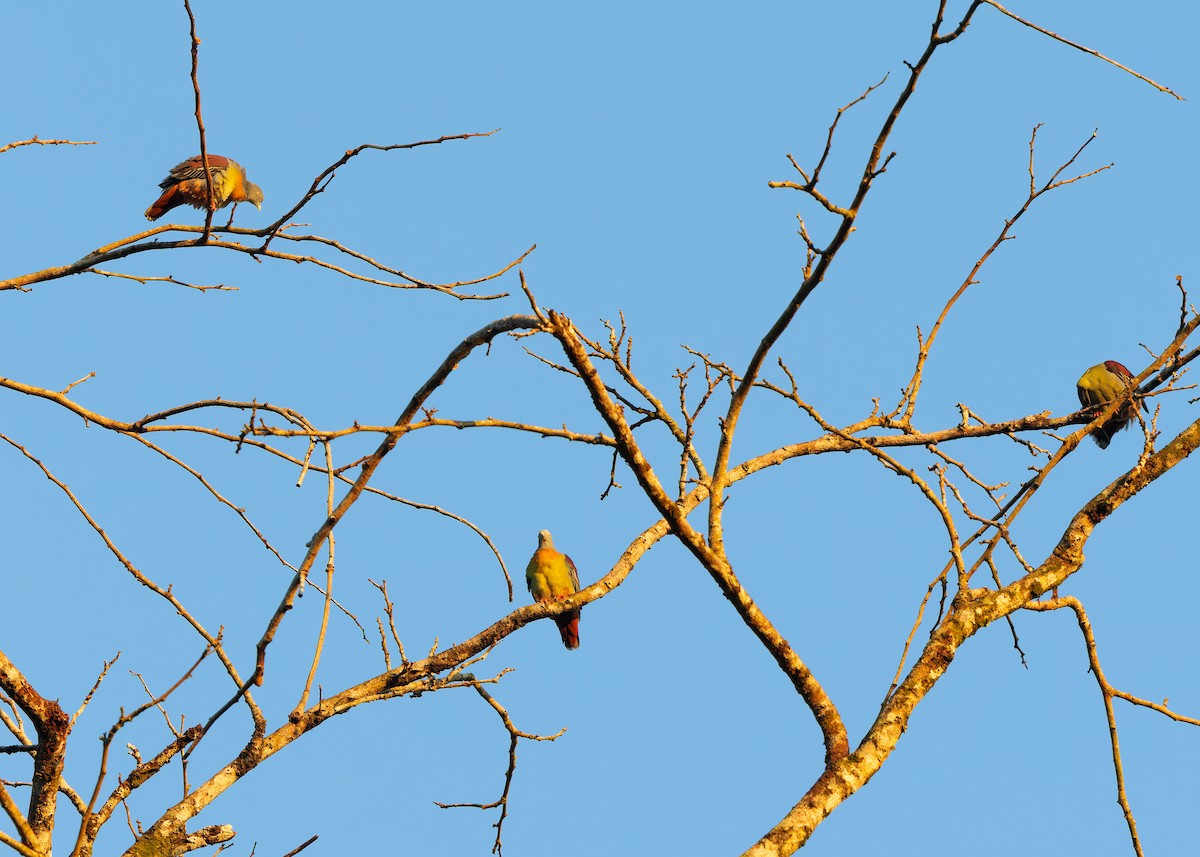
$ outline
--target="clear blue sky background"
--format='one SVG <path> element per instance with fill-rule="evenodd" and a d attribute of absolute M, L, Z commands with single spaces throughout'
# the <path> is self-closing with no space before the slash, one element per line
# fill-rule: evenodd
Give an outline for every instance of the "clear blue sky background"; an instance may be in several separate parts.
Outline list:
<path fill-rule="evenodd" d="M 785 155 L 813 164 L 835 110 L 890 74 L 870 100 L 844 117 L 825 190 L 842 202 L 928 31 L 935 3 L 589 4 L 196 3 L 209 151 L 238 158 L 267 193 L 263 212 L 239 210 L 241 225 L 270 223 L 346 148 L 502 128 L 494 137 L 356 158 L 303 214 L 313 230 L 425 278 L 450 282 L 492 272 L 537 243 L 525 269 L 537 296 L 594 335 L 624 311 L 642 379 L 671 401 L 685 343 L 739 368 L 795 289 L 804 255 L 793 215 L 803 210 L 820 242 L 830 226 L 798 194 L 766 186 L 793 177 Z M 1077 409 L 1073 380 L 1092 363 L 1118 358 L 1137 373 L 1178 324 L 1177 273 L 1196 291 L 1197 13 L 1193 3 L 1050 2 L 1013 8 L 1174 88 L 1185 102 L 983 8 L 965 37 L 937 55 L 891 140 L 895 154 L 836 266 L 778 346 L 805 394 L 832 422 L 849 422 L 894 399 L 910 375 L 916 340 L 1028 192 L 1028 136 L 1039 122 L 1038 175 L 1044 178 L 1099 128 L 1078 169 L 1115 168 L 1041 200 L 954 312 L 932 358 L 916 421 L 925 430 L 957 424 L 957 401 L 992 420 Z M 583 612 L 581 650 L 568 654 L 548 621 L 527 626 L 495 650 L 477 674 L 515 668 L 493 691 L 523 730 L 567 733 L 555 743 L 523 743 L 503 840 L 507 855 L 738 854 L 780 819 L 820 772 L 821 742 L 808 712 L 702 571 L 669 540 L 654 549 L 620 589 Z M 390 422 L 452 345 L 493 318 L 527 310 L 521 296 L 484 304 L 351 282 L 307 268 L 201 250 L 136 256 L 113 269 L 238 287 L 227 293 L 79 276 L 0 297 L 0 375 L 57 390 L 94 371 L 73 397 L 119 420 L 201 398 L 256 399 L 296 408 L 321 428 Z M 880 774 L 820 827 L 806 854 L 1128 854 L 1101 703 L 1071 616 L 1017 615 L 1024 669 L 1003 623 L 971 639 Z M 0 143 L 36 136 L 98 141 L 97 147 L 24 149 L 0 155 L 0 278 L 68 262 L 138 229 L 168 167 L 198 150 L 181 2 L 8 4 L 0 37 Z M 875 717 L 921 596 L 946 559 L 945 532 L 918 492 L 862 455 L 798 460 L 737 486 L 728 506 L 730 552 L 750 592 L 825 683 L 856 741 Z M 432 804 L 498 798 L 508 744 L 499 721 L 470 690 L 370 706 L 331 721 L 246 778 L 197 820 L 239 830 L 235 854 L 280 855 L 315 833 L 310 853 L 488 854 L 496 814 Z M 132 669 L 161 691 L 199 654 L 199 640 L 159 599 L 133 583 L 52 485 L 12 449 L 0 448 L 4 599 L 0 644 L 42 692 L 74 711 L 106 658 L 123 656 L 76 729 L 67 776 L 80 792 L 91 792 L 102 730 L 143 698 Z M 35 399 L 0 395 L 0 427 L 68 481 L 130 559 L 224 635 L 244 674 L 289 575 L 193 478 L 146 450 Z M 610 453 L 512 433 L 439 431 L 408 436 L 378 471 L 376 486 L 465 515 L 493 536 L 526 600 L 521 572 L 540 528 L 549 528 L 591 583 L 655 517 L 632 481 L 602 503 Z M 1088 546 L 1088 565 L 1065 587 L 1090 609 L 1107 675 L 1119 687 L 1200 715 L 1195 626 L 1195 467 L 1187 462 L 1103 523 Z M 335 614 L 320 681 L 327 695 L 383 669 L 373 628 L 380 601 L 367 579 L 387 579 L 410 656 L 463 639 L 510 610 L 500 568 L 480 540 L 452 521 L 377 499 L 361 502 L 338 529 L 336 594 L 370 632 Z M 446 418 L 490 416 L 601 431 L 582 388 L 525 356 L 521 344 L 556 359 L 552 341 L 503 341 L 466 361 L 430 403 Z M 1117 703 L 1129 792 L 1148 854 L 1193 850 L 1200 733 Z M 324 516 L 324 484 L 264 455 L 193 436 L 155 438 L 209 476 L 294 563 Z M 1076 509 L 1137 458 L 1136 430 L 1103 450 L 1081 445 L 1019 521 L 1025 558 L 1040 563 Z M 297 698 L 320 614 L 320 598 L 307 597 L 286 621 L 258 697 L 276 727 Z M 754 396 L 734 458 L 815 436 L 812 422 L 763 394 Z M 984 480 L 1020 484 L 1033 460 L 1008 440 L 953 446 Z M 168 706 L 191 725 L 229 684 L 211 660 Z M 236 709 L 190 765 L 195 784 L 245 738 L 246 716 Z M 140 791 L 130 810 L 146 825 L 180 792 L 176 772 Z M 149 757 L 169 739 L 160 717 L 147 715 L 121 735 Z M 1168 437 L 1197 416 L 1186 394 L 1159 399 Z M 678 455 L 651 430 L 645 442 L 665 475 Z M 118 817 L 97 853 L 120 853 L 130 840 Z M 376 445 L 369 439 L 337 444 L 340 464 Z M 64 801 L 57 850 L 68 850 L 74 815 Z M 23 761 L 3 756 L 0 777 L 26 779 Z M 703 454 L 713 451 L 716 408 L 703 421 Z M 198 417 L 236 431 L 243 417 L 212 413 Z"/>

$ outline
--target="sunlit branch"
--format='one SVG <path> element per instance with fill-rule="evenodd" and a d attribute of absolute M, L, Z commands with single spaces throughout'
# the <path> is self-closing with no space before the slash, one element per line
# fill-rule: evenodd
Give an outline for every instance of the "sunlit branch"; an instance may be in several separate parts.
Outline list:
<path fill-rule="evenodd" d="M 315 177 L 309 189 L 298 202 L 273 223 L 263 230 L 268 241 L 262 246 L 265 248 L 285 224 L 293 219 L 295 215 L 314 198 L 325 190 L 336 175 L 336 170 L 365 151 L 393 151 L 408 150 L 452 141 L 491 136 L 501 130 L 497 128 L 487 132 L 475 132 L 446 135 L 437 138 L 410 143 L 382 145 L 378 144 L 363 144 L 345 151 L 341 157 Z"/>
<path fill-rule="evenodd" d="M 806 842 L 815 828 L 835 806 L 866 783 L 882 765 L 898 743 L 915 708 L 943 676 L 953 660 L 958 647 L 978 631 L 1024 607 L 1057 586 L 1083 567 L 1084 547 L 1097 525 L 1116 512 L 1125 502 L 1200 447 L 1200 419 L 1158 451 L 1153 453 L 1096 495 L 1074 515 L 1055 548 L 1035 570 L 998 590 L 959 590 L 946 617 L 937 625 L 912 668 L 885 702 L 874 722 L 854 752 L 830 765 L 789 813 L 745 854 L 756 855 L 790 854 Z"/>
<path fill-rule="evenodd" d="M 1159 90 L 1183 101 L 1182 97 L 1167 87 L 1162 85 L 1118 62 L 1092 49 L 1058 35 L 1032 22 L 1020 17 L 993 0 L 982 0 L 986 4 L 1019 23 L 1053 39 L 1108 63 Z"/>
<path fill-rule="evenodd" d="M 330 533 L 327 543 L 326 582 L 321 620 L 314 648 L 313 656 L 303 690 L 290 716 L 297 716 L 307 704 L 324 648 L 327 635 L 336 563 L 336 534 Z M 322 445 L 326 464 L 326 514 L 331 515 L 334 509 L 336 482 L 331 444 L 326 440 Z"/>
<path fill-rule="evenodd" d="M 477 681 L 473 686 L 477 692 L 499 716 L 510 737 L 507 767 L 501 796 L 495 801 L 488 803 L 435 803 L 442 808 L 475 808 L 486 810 L 500 808 L 500 816 L 494 825 L 496 832 L 492 853 L 499 855 L 502 853 L 502 827 L 508 815 L 508 801 L 517 761 L 516 749 L 520 739 L 539 741 L 554 741 L 567 732 L 566 726 L 551 735 L 542 736 L 521 731 L 514 725 L 509 712 Z"/>
<path fill-rule="evenodd" d="M 97 145 L 97 141 L 75 141 L 63 139 L 57 139 L 43 140 L 35 136 L 26 140 L 16 141 L 0 146 L 0 154 L 21 147 L 35 145 L 39 146 L 62 145 L 78 146 L 93 145 Z"/>
<path fill-rule="evenodd" d="M 884 149 L 906 104 L 916 89 L 917 83 L 938 47 L 953 41 L 964 32 L 978 6 L 978 2 L 971 5 L 954 31 L 944 35 L 938 35 L 945 6 L 940 7 L 933 26 L 933 34 L 920 59 L 909 67 L 909 77 L 881 128 L 868 154 L 851 203 L 843 208 L 839 223 L 830 241 L 818 255 L 815 265 L 757 346 L 733 394 L 721 427 L 720 439 L 712 471 L 709 511 L 709 541 L 714 551 L 723 555 L 720 519 L 733 438 L 746 401 L 770 352 L 788 327 L 810 294 L 818 287 L 852 231 L 859 212 L 876 180 L 884 171 L 892 155 L 884 156 Z"/>
<path fill-rule="evenodd" d="M 200 87 L 198 77 L 199 53 L 200 38 L 198 36 L 196 22 L 189 0 L 183 0 L 184 6 L 189 22 L 189 29 L 191 48 L 191 80 L 194 96 L 194 113 L 199 135 L 200 159 L 206 190 L 206 216 L 202 234 L 196 243 L 203 244 L 209 240 L 213 217 L 217 207 L 214 194 L 213 178 L 208 159 L 206 136 L 206 131 L 202 116 Z"/>
<path fill-rule="evenodd" d="M 107 533 L 85 508 L 68 485 L 58 478 L 38 459 L 28 452 L 26 448 L 0 433 L 0 439 L 15 448 L 39 469 L 45 477 L 58 487 L 103 542 L 108 550 L 137 582 L 154 592 L 169 603 L 174 609 L 204 640 L 218 656 L 230 677 L 238 685 L 242 684 L 236 667 L 226 653 L 219 639 L 208 632 L 183 605 L 169 588 L 162 588 L 132 564 L 109 537 Z M 263 722 L 263 714 L 247 692 L 245 699 L 255 723 Z"/>
<path fill-rule="evenodd" d="M 668 495 L 637 443 L 621 409 L 612 401 L 603 382 L 584 349 L 584 341 L 578 336 L 570 319 L 551 310 L 549 317 L 552 332 L 586 386 L 596 408 L 614 433 L 620 454 L 657 510 L 669 524 L 674 535 L 701 562 L 751 631 L 756 635 L 807 704 L 823 733 L 827 763 L 848 751 L 845 727 L 832 701 L 812 672 L 744 588 L 723 554 L 713 550 L 687 519 L 686 506 Z M 709 503 L 714 502 L 709 488 Z"/>
<path fill-rule="evenodd" d="M 993 242 L 976 261 L 967 276 L 956 291 L 947 301 L 929 333 L 920 346 L 913 375 L 905 389 L 901 405 L 905 413 L 902 420 L 906 424 L 911 422 L 921 387 L 925 366 L 931 349 L 951 310 L 968 289 L 979 282 L 978 275 L 991 257 L 1001 246 L 1012 238 L 1012 229 L 1038 198 L 1049 192 L 1111 168 L 1112 163 L 1065 180 L 1060 179 L 1061 173 L 1069 168 L 1095 138 L 1095 132 L 1090 135 L 1071 157 L 1057 168 L 1050 178 L 1039 189 L 1036 185 L 1034 166 L 1034 155 L 1037 131 L 1041 126 L 1037 124 L 1032 131 L 1029 143 L 1029 193 L 1017 211 L 1008 219 Z"/>
<path fill-rule="evenodd" d="M 298 571 L 258 643 L 256 667 L 252 680 L 261 684 L 267 650 L 285 614 L 289 610 L 319 552 L 337 524 L 363 493 L 378 466 L 399 440 L 400 435 L 388 435 L 375 452 L 362 464 L 358 475 L 350 488 L 309 542 L 307 553 L 299 566 Z M 430 377 L 414 395 L 396 422 L 396 426 L 407 426 L 422 408 L 427 400 L 457 366 L 464 359 L 476 348 L 490 343 L 495 337 L 514 330 L 539 328 L 541 323 L 535 318 L 528 316 L 510 316 L 491 323 L 470 335 L 452 350 Z"/>
<path fill-rule="evenodd" d="M 1123 765 L 1120 750 L 1117 725 L 1112 702 L 1114 690 L 1107 680 L 1100 664 L 1096 643 L 1090 622 L 1081 602 L 1076 598 L 1068 596 L 1047 602 L 1033 602 L 1027 605 L 1027 609 L 1038 611 L 1050 611 L 1066 607 L 1074 611 L 1084 641 L 1090 664 L 1090 670 L 1095 678 L 1100 691 L 1109 729 L 1110 744 L 1117 791 L 1117 798 L 1124 814 L 1133 848 L 1138 857 L 1144 856 L 1131 806 L 1128 800 Z"/>
<path fill-rule="evenodd" d="M 239 291 L 238 287 L 221 284 L 213 285 L 202 285 L 189 283 L 170 276 L 152 276 L 127 274 L 94 268 L 90 268 L 83 272 L 110 278 L 131 280 L 144 285 L 153 282 L 159 282 L 168 283 L 203 292 L 212 291 Z"/>
<path fill-rule="evenodd" d="M 101 670 L 91 689 L 90 689 L 77 709 L 72 716 L 70 722 L 70 728 L 73 729 L 79 718 L 87 707 L 106 676 L 109 670 L 116 662 L 120 655 L 119 651 L 111 660 L 103 662 Z"/>
<path fill-rule="evenodd" d="M 191 677 L 213 647 L 207 646 L 192 666 L 167 690 L 127 714 L 123 709 L 120 717 L 101 738 L 102 744 L 101 759 L 96 781 L 91 798 L 82 814 L 78 833 L 72 854 L 77 855 L 89 850 L 100 829 L 110 816 L 117 803 L 159 771 L 172 758 L 197 736 L 198 726 L 181 734 L 175 733 L 175 740 L 148 763 L 141 763 L 123 780 L 98 812 L 93 812 L 107 774 L 108 760 L 112 742 L 119 731 L 126 725 L 151 708 L 157 708 L 162 712 L 162 705 L 168 697 Z"/>
<path fill-rule="evenodd" d="M 0 650 L 0 690 L 12 700 L 14 711 L 18 706 L 31 721 L 37 734 L 37 744 L 33 758 L 33 774 L 30 786 L 31 793 L 26 813 L 20 813 L 4 785 L 0 782 L 0 803 L 21 836 L 21 844 L 42 853 L 49 853 L 55 818 L 56 801 L 62 780 L 70 721 L 66 713 L 57 702 L 40 694 L 4 652 Z"/>

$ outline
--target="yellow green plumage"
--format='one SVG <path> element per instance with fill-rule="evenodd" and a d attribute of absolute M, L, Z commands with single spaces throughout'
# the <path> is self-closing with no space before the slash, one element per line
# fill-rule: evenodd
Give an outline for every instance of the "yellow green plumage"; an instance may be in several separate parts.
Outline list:
<path fill-rule="evenodd" d="M 1077 393 L 1082 406 L 1098 410 L 1126 393 L 1134 376 L 1125 366 L 1118 362 L 1110 360 L 1089 368 L 1077 381 Z M 1116 411 L 1114 415 L 1091 432 L 1091 436 L 1101 449 L 1106 448 L 1117 432 L 1125 428 L 1137 418 L 1137 399 L 1132 397 L 1128 403 Z"/>
<path fill-rule="evenodd" d="M 556 550 L 549 530 L 541 530 L 538 535 L 538 547 L 527 565 L 526 578 L 528 588 L 535 601 L 563 600 L 579 590 L 578 572 L 571 558 Z M 580 610 L 576 609 L 554 617 L 564 645 L 569 649 L 576 649 L 580 645 L 578 625 Z"/>

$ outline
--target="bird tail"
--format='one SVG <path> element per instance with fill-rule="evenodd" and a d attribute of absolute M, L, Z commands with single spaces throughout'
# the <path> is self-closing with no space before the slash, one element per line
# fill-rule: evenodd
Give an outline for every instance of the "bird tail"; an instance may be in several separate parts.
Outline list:
<path fill-rule="evenodd" d="M 1137 405 L 1132 403 L 1120 411 L 1112 418 L 1093 431 L 1090 435 L 1101 449 L 1106 449 L 1117 433 L 1129 427 L 1132 422 L 1137 419 Z"/>
<path fill-rule="evenodd" d="M 555 618 L 563 644 L 569 650 L 577 649 L 580 645 L 579 628 L 579 611 L 572 611 Z"/>
<path fill-rule="evenodd" d="M 153 221 L 159 218 L 168 211 L 184 202 L 182 198 L 178 193 L 178 185 L 172 184 L 162 194 L 145 212 L 145 216 L 148 220 Z"/>

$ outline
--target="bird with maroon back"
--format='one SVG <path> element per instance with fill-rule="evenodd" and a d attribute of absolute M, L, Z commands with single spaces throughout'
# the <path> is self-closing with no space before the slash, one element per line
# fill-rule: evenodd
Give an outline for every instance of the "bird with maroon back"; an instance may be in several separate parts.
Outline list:
<path fill-rule="evenodd" d="M 201 156 L 197 155 L 176 165 L 159 185 L 162 190 L 161 196 L 145 211 L 146 219 L 153 221 L 177 206 L 185 204 L 204 209 L 208 207 L 208 190 Z M 264 196 L 261 188 L 246 178 L 245 169 L 237 162 L 221 155 L 207 155 L 212 188 L 212 201 L 214 210 L 242 202 L 249 202 L 260 210 Z"/>
<path fill-rule="evenodd" d="M 1077 381 L 1077 393 L 1082 406 L 1097 413 L 1107 405 L 1127 392 L 1134 376 L 1122 363 L 1110 360 L 1089 368 Z M 1091 432 L 1091 437 L 1101 449 L 1107 448 L 1116 433 L 1128 427 L 1137 418 L 1138 400 L 1135 395 L 1111 417 Z M 1141 407 L 1146 410 L 1146 403 L 1141 400 Z"/>

